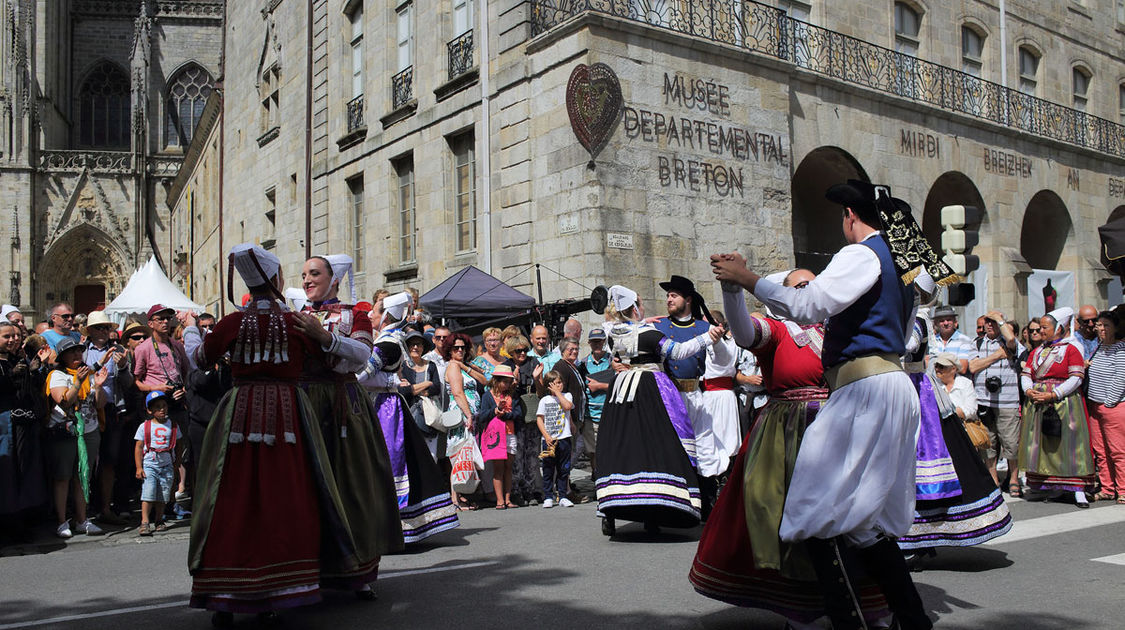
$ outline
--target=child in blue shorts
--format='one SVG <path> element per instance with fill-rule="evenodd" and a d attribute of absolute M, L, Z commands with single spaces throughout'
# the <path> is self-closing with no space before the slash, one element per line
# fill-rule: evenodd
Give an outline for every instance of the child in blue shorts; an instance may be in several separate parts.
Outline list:
<path fill-rule="evenodd" d="M 152 391 L 146 397 L 147 420 L 139 426 L 134 437 L 136 441 L 135 453 L 136 477 L 143 480 L 142 493 L 142 520 L 139 532 L 140 536 L 151 536 L 154 531 L 163 531 L 168 528 L 163 519 L 164 505 L 171 500 L 175 470 L 179 464 L 182 447 L 177 448 L 177 441 L 183 434 L 170 422 L 166 395 L 160 391 Z"/>

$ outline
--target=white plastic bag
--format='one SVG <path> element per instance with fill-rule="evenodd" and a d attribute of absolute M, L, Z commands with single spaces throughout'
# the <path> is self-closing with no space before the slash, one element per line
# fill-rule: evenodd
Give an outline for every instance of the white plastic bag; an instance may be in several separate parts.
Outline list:
<path fill-rule="evenodd" d="M 476 441 L 468 431 L 462 428 L 451 430 L 448 435 L 447 448 L 451 463 L 452 469 L 450 480 L 452 489 L 459 494 L 469 494 L 476 490 L 480 482 L 479 470 L 483 469 L 484 465 L 483 459 Z"/>

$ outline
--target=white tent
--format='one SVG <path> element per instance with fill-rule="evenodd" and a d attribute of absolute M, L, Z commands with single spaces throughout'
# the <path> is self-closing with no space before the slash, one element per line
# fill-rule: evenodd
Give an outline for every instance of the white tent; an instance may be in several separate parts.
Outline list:
<path fill-rule="evenodd" d="M 204 307 L 192 301 L 169 280 L 158 265 L 156 260 L 153 256 L 148 262 L 133 274 L 124 289 L 105 309 L 105 313 L 114 321 L 120 324 L 124 322 L 126 315 L 132 313 L 145 313 L 153 304 L 160 304 L 178 310 L 189 310 L 198 313 L 203 311 Z"/>

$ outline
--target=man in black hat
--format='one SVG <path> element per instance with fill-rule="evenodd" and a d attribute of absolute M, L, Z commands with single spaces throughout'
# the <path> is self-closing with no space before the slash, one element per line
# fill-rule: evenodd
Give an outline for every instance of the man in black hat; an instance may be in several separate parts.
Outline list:
<path fill-rule="evenodd" d="M 680 361 L 669 359 L 664 362 L 664 369 L 681 393 L 696 436 L 696 455 L 699 470 L 716 468 L 715 462 L 710 461 L 715 455 L 707 438 L 711 433 L 711 419 L 703 403 L 700 380 L 705 370 L 706 350 Z M 660 287 L 667 292 L 666 302 L 668 317 L 657 321 L 654 326 L 667 337 L 677 342 L 685 342 L 710 330 L 710 314 L 707 310 L 702 296 L 696 290 L 691 280 L 679 275 L 672 275 L 669 281 L 660 283 Z M 705 522 L 717 496 L 718 486 L 718 475 L 705 476 L 700 472 L 701 518 Z M 724 462 L 721 467 L 725 470 L 726 466 Z"/>
<path fill-rule="evenodd" d="M 834 256 L 827 268 L 801 291 L 762 279 L 738 253 L 711 256 L 715 274 L 727 291 L 735 284 L 753 293 L 775 312 L 804 324 L 828 320 L 821 356 L 831 396 L 805 433 L 792 475 L 779 534 L 783 541 L 805 541 L 824 596 L 827 611 L 834 629 L 866 628 L 840 547 L 851 546 L 868 574 L 879 583 L 900 628 L 927 630 L 932 627 L 895 539 L 908 531 L 913 519 L 915 496 L 915 448 L 920 416 L 918 395 L 901 365 L 907 332 L 913 323 L 913 276 L 919 272 L 900 252 L 922 246 L 898 231 L 884 235 L 887 220 L 908 223 L 912 218 L 898 210 L 887 188 L 853 180 L 829 188 L 826 197 L 842 206 L 842 229 L 849 244 Z"/>

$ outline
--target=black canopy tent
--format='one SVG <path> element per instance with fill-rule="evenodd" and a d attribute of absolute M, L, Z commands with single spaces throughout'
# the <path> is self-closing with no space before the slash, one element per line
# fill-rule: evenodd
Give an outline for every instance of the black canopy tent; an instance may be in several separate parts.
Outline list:
<path fill-rule="evenodd" d="M 420 297 L 420 305 L 435 319 L 454 323 L 461 328 L 470 327 L 481 322 L 525 315 L 536 306 L 536 301 L 531 297 L 515 289 L 489 274 L 471 265 L 459 271 Z"/>
<path fill-rule="evenodd" d="M 1109 271 L 1120 277 L 1125 277 L 1125 215 L 1114 218 L 1098 229 L 1101 245 L 1101 261 Z"/>

